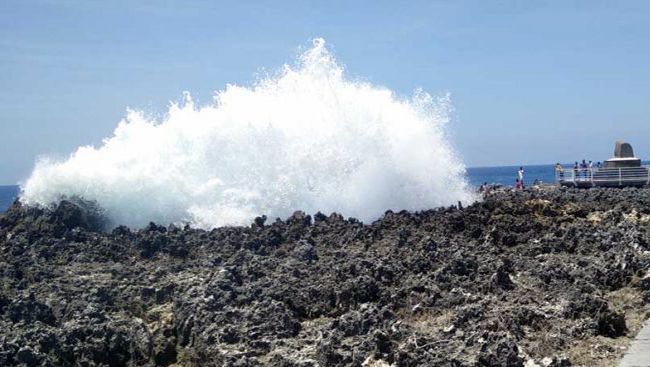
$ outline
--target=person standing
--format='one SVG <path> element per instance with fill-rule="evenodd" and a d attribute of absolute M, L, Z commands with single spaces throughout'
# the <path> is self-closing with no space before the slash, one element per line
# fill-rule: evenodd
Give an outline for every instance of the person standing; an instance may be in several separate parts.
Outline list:
<path fill-rule="evenodd" d="M 564 180 L 564 170 L 561 164 L 558 161 L 555 166 L 556 176 L 560 182 Z"/>
<path fill-rule="evenodd" d="M 520 167 L 518 171 L 518 179 L 521 183 L 522 187 L 523 186 L 524 180 L 524 171 L 523 167 Z"/>
<path fill-rule="evenodd" d="M 583 159 L 579 166 L 580 168 L 580 178 L 583 182 L 586 178 L 587 174 L 587 167 L 588 167 L 585 159 Z"/>

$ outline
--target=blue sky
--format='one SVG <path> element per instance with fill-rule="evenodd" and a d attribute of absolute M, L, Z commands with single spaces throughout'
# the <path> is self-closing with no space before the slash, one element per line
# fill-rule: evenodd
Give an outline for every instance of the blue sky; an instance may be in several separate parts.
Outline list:
<path fill-rule="evenodd" d="M 287 1 L 143 1 L 2 0 L 0 8 L 0 184 L 12 184 L 27 177 L 38 155 L 66 156 L 79 145 L 96 144 L 109 135 L 129 107 L 160 113 L 186 90 L 206 104 L 214 92 L 229 83 L 249 84 L 262 69 L 273 70 L 294 59 L 300 46 L 307 46 L 313 37 L 324 37 L 349 75 L 388 87 L 407 97 L 418 86 L 433 94 L 450 93 L 455 110 L 450 128 L 453 144 L 468 166 L 546 163 L 582 159 L 603 160 L 612 154 L 614 140 L 621 138 L 633 142 L 637 155 L 650 159 L 650 2 L 644 1 Z"/>

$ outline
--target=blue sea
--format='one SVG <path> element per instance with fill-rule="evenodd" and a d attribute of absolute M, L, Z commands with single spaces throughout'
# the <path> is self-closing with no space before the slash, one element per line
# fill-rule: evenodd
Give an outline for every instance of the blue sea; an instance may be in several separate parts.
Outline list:
<path fill-rule="evenodd" d="M 0 212 L 5 211 L 13 202 L 18 195 L 19 191 L 19 186 L 0 186 Z"/>
<path fill-rule="evenodd" d="M 497 166 L 495 167 L 477 167 L 467 168 L 467 175 L 469 183 L 473 186 L 479 187 L 482 183 L 508 185 L 513 186 L 520 166 Z M 524 183 L 530 186 L 536 179 L 542 183 L 551 183 L 555 182 L 555 171 L 553 163 L 548 165 L 539 165 L 523 166 L 524 170 Z"/>
<path fill-rule="evenodd" d="M 494 167 L 477 167 L 467 168 L 467 177 L 469 182 L 472 186 L 479 187 L 482 183 L 508 185 L 513 186 L 516 178 L 519 166 L 496 166 Z M 526 185 L 530 185 L 536 180 L 545 183 L 553 183 L 555 179 L 554 164 L 548 164 L 546 165 L 536 165 L 524 166 L 524 181 Z M 19 191 L 19 186 L 0 186 L 0 211 L 6 210 L 13 202 L 18 195 Z M 572 165 L 568 164 L 564 167 L 572 167 Z M 644 162 L 645 165 L 650 162 Z"/>

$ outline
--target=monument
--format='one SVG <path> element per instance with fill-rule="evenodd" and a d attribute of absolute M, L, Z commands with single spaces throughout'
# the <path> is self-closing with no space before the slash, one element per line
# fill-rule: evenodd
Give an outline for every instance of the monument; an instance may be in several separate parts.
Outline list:
<path fill-rule="evenodd" d="M 629 143 L 622 141 L 616 141 L 614 152 L 614 157 L 604 161 L 603 167 L 593 168 L 576 167 L 570 172 L 556 171 L 557 179 L 558 183 L 563 186 L 587 188 L 594 187 L 640 187 L 646 185 L 650 185 L 650 168 L 641 165 L 641 159 L 634 156 L 633 148 Z"/>
<path fill-rule="evenodd" d="M 604 165 L 605 168 L 618 168 L 637 167 L 641 167 L 641 160 L 635 157 L 634 155 L 632 146 L 628 143 L 623 141 L 617 141 L 615 145 L 614 158 L 612 158 L 605 160 Z"/>

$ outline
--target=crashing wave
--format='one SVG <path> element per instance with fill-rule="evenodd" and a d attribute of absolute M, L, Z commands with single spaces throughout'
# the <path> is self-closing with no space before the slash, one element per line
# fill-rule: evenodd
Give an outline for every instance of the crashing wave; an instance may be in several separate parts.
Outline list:
<path fill-rule="evenodd" d="M 155 120 L 138 111 L 131 111 L 100 147 L 81 146 L 66 160 L 41 159 L 22 188 L 22 201 L 29 204 L 49 204 L 63 197 L 78 196 L 98 202 L 114 223 L 140 227 L 151 221 L 160 223 L 187 222 L 198 227 L 247 224 L 256 216 L 286 217 L 298 209 L 308 212 L 338 212 L 367 221 L 376 219 L 388 209 L 416 210 L 474 200 L 464 177 L 465 169 L 451 147 L 445 133 L 450 105 L 448 96 L 436 98 L 417 90 L 411 99 L 399 99 L 390 89 L 348 79 L 321 39 L 317 39 L 311 48 L 301 55 L 295 66 L 285 66 L 278 75 L 262 79 L 250 87 L 231 85 L 216 93 L 213 105 L 196 106 L 188 93 L 182 103 L 172 104 L 163 120 Z"/>

